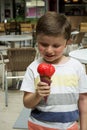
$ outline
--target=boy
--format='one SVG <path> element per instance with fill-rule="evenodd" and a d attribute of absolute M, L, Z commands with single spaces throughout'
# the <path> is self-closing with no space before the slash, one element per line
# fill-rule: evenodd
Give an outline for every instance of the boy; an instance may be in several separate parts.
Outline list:
<path fill-rule="evenodd" d="M 64 50 L 70 39 L 71 31 L 71 26 L 67 19 L 64 15 L 60 14 L 58 14 L 55 12 L 48 12 L 42 16 L 38 21 L 36 28 L 36 36 L 38 45 L 38 49 L 40 53 L 41 57 L 33 62 L 27 69 L 21 88 L 22 91 L 24 91 L 24 95 L 23 100 L 24 106 L 28 108 L 31 108 L 31 113 L 29 118 L 28 125 L 29 130 L 79 130 L 78 124 L 77 121 L 80 120 L 80 130 L 87 130 L 87 80 L 85 71 L 83 68 L 82 64 L 78 61 L 72 58 L 64 56 L 63 54 Z M 55 72 L 51 79 L 52 81 L 50 86 L 46 83 L 45 82 L 41 82 L 37 70 L 38 65 L 43 62 L 48 63 L 48 64 L 52 64 L 55 68 Z M 44 97 L 47 96 L 47 101 L 45 104 Z"/>

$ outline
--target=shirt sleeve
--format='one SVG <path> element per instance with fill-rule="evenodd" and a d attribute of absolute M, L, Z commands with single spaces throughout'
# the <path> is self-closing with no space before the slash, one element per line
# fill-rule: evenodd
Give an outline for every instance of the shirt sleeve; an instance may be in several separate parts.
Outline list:
<path fill-rule="evenodd" d="M 87 75 L 83 67 L 82 69 L 81 67 L 80 72 L 79 85 L 79 93 L 87 93 Z"/>
<path fill-rule="evenodd" d="M 32 70 L 28 67 L 25 73 L 22 84 L 20 90 L 23 91 L 30 92 L 34 93 L 35 91 L 34 78 L 34 74 Z"/>

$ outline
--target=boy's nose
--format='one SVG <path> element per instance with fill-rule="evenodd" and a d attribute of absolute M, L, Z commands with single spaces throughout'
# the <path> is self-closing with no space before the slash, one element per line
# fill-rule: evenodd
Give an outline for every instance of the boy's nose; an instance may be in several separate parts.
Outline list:
<path fill-rule="evenodd" d="M 52 52 L 53 50 L 51 46 L 50 46 L 46 48 L 47 53 L 48 52 Z"/>

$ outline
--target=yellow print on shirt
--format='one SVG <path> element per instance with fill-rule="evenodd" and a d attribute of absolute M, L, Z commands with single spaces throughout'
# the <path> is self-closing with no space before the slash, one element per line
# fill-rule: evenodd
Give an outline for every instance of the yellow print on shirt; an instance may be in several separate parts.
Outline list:
<path fill-rule="evenodd" d="M 64 86 L 68 87 L 66 86 L 70 87 L 68 86 L 72 87 L 71 86 L 77 87 L 78 85 L 78 76 L 74 74 L 68 75 L 64 74 L 66 75 L 55 75 L 57 74 L 53 75 L 54 76 L 50 79 L 52 80 L 51 86 L 61 86 L 59 87 Z M 35 86 L 37 86 L 37 84 L 40 80 L 40 78 L 38 77 L 36 77 L 35 82 Z"/>
<path fill-rule="evenodd" d="M 77 75 L 56 75 L 52 77 L 52 79 L 53 83 L 52 81 L 53 86 L 76 86 L 74 87 L 78 86 L 78 79 Z"/>

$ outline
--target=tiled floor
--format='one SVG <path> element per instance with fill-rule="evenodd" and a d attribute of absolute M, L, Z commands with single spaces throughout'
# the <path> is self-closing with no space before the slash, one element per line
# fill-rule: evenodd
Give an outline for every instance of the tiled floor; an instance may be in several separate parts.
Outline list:
<path fill-rule="evenodd" d="M 5 107 L 5 102 L 4 97 L 5 99 L 4 92 L 1 88 L 0 90 L 0 130 L 13 130 L 13 128 L 13 126 L 20 113 L 23 108 L 23 104 L 22 100 L 23 96 L 23 92 L 21 92 L 18 90 L 9 90 L 8 93 L 8 107 Z M 14 129 L 14 130 L 18 130 L 16 129 Z"/>

